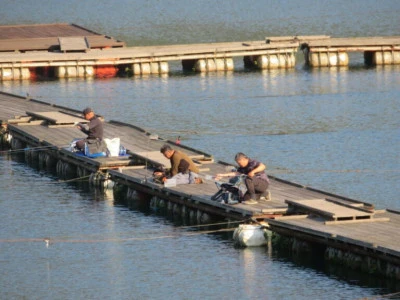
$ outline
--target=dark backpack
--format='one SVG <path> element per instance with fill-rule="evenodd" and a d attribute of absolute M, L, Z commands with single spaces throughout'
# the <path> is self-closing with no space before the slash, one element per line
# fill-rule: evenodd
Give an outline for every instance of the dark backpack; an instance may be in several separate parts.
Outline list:
<path fill-rule="evenodd" d="M 228 183 L 215 182 L 219 190 L 218 192 L 211 197 L 211 200 L 216 201 L 220 199 L 227 204 L 236 204 L 242 201 L 245 193 L 247 192 L 247 188 L 244 180 L 245 176 L 241 175 L 240 176 L 236 176 L 230 179 Z"/>

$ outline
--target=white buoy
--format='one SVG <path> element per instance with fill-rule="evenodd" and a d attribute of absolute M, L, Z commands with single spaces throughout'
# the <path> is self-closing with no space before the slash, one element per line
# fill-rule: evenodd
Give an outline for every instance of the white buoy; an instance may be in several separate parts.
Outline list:
<path fill-rule="evenodd" d="M 169 66 L 168 62 L 160 62 L 159 65 L 159 70 L 160 74 L 165 74 L 169 73 Z"/>
<path fill-rule="evenodd" d="M 1 76 L 2 80 L 12 80 L 13 78 L 13 73 L 11 68 L 2 68 L 1 71 Z"/>
<path fill-rule="evenodd" d="M 391 51 L 377 51 L 379 52 L 375 52 L 373 56 L 373 64 L 378 65 L 385 65 L 392 64 L 393 60 L 392 53 Z"/>
<path fill-rule="evenodd" d="M 141 75 L 141 67 L 139 63 L 135 63 L 132 65 L 133 71 L 133 75 Z"/>
<path fill-rule="evenodd" d="M 142 63 L 141 66 L 141 74 L 143 75 L 147 75 L 151 74 L 151 68 L 150 63 Z"/>
<path fill-rule="evenodd" d="M 206 61 L 207 67 L 207 71 L 210 72 L 215 72 L 217 69 L 216 64 L 214 59 L 207 59 L 207 63 Z"/>
<path fill-rule="evenodd" d="M 60 67 L 56 67 L 56 77 L 59 78 L 65 78 L 66 76 L 66 68 L 63 66 L 58 66 Z"/>
<path fill-rule="evenodd" d="M 291 52 L 293 53 L 288 54 L 287 57 L 288 61 L 288 65 L 286 65 L 290 68 L 296 67 L 295 66 L 296 59 L 295 57 L 295 53 Z"/>
<path fill-rule="evenodd" d="M 157 62 L 151 62 L 150 65 L 150 70 L 151 74 L 159 74 L 159 63 Z"/>
<path fill-rule="evenodd" d="M 400 64 L 400 51 L 393 51 L 392 54 L 392 58 L 393 64 Z"/>
<path fill-rule="evenodd" d="M 243 224 L 234 230 L 233 238 L 236 243 L 241 246 L 250 247 L 267 245 L 268 241 L 268 237 L 270 236 L 270 231 L 264 227 L 259 225 Z"/>
<path fill-rule="evenodd" d="M 261 56 L 257 56 L 257 67 L 260 69 L 267 69 L 269 66 L 269 57 L 266 55 L 259 55 Z"/>
<path fill-rule="evenodd" d="M 195 71 L 198 72 L 205 72 L 207 70 L 206 65 L 206 61 L 203 59 L 199 59 L 201 60 L 197 60 L 194 66 Z"/>
<path fill-rule="evenodd" d="M 309 53 L 309 57 L 308 61 L 310 66 L 316 67 L 319 66 L 319 55 L 318 53 L 310 52 Z"/>
<path fill-rule="evenodd" d="M 76 66 L 70 66 L 66 67 L 66 77 L 71 78 L 76 78 L 77 76 L 78 71 Z"/>
<path fill-rule="evenodd" d="M 280 67 L 280 61 L 279 54 L 271 54 L 273 55 L 269 55 L 269 65 L 268 65 L 270 69 L 275 69 Z"/>
<path fill-rule="evenodd" d="M 277 54 L 279 62 L 279 68 L 285 68 L 287 67 L 288 59 L 287 60 L 288 55 L 286 53 L 284 54 Z"/>
<path fill-rule="evenodd" d="M 329 66 L 347 66 L 349 61 L 347 52 L 341 52 L 337 53 L 329 53 Z"/>
<path fill-rule="evenodd" d="M 319 65 L 320 67 L 324 67 L 329 66 L 329 64 L 328 53 L 326 53 L 320 52 L 319 55 Z"/>
<path fill-rule="evenodd" d="M 225 70 L 228 71 L 233 71 L 234 69 L 234 62 L 232 58 L 226 58 L 225 61 Z"/>
<path fill-rule="evenodd" d="M 218 71 L 224 71 L 225 69 L 225 63 L 224 59 L 215 59 L 215 64 L 217 72 Z"/>
<path fill-rule="evenodd" d="M 85 76 L 88 77 L 93 77 L 95 76 L 94 67 L 92 66 L 86 66 L 85 69 Z"/>

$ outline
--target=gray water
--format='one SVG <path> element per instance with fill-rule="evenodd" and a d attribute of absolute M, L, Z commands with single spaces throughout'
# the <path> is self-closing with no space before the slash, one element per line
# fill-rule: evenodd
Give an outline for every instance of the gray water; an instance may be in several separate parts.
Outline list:
<path fill-rule="evenodd" d="M 75 108 L 90 106 L 110 120 L 119 120 L 137 125 L 166 138 L 175 139 L 180 135 L 183 143 L 213 154 L 216 159 L 233 162 L 234 153 L 241 151 L 266 163 L 269 174 L 342 195 L 373 203 L 379 208 L 399 209 L 400 153 L 400 66 L 365 68 L 361 53 L 351 54 L 349 68 L 309 69 L 303 66 L 303 58 L 299 52 L 296 66 L 293 70 L 246 71 L 239 59 L 235 60 L 236 71 L 218 74 L 185 74 L 178 64 L 172 66 L 169 76 L 151 76 L 144 78 L 117 78 L 102 80 L 70 80 L 6 82 L 1 83 L 1 90 Z M 85 185 L 75 185 L 59 182 L 53 175 L 29 166 L 10 156 L 1 155 L 0 163 L 0 299 L 249 299 L 253 298 L 274 299 L 354 299 L 395 292 L 399 287 L 387 280 L 326 266 L 319 261 L 297 261 L 270 248 L 238 249 L 233 246 L 230 234 L 202 234 L 199 230 L 182 227 L 168 218 L 151 211 L 126 207 L 115 202 L 111 193 L 104 194 Z M 3 0 L 0 4 L 0 24 L 74 23 L 125 41 L 130 45 L 147 45 L 225 41 L 261 40 L 268 36 L 327 34 L 336 37 L 398 35 L 400 31 L 400 1 L 394 1 L 232 1 L 114 1 L 41 1 L 37 3 Z M 53 241 L 47 248 L 43 238 Z"/>

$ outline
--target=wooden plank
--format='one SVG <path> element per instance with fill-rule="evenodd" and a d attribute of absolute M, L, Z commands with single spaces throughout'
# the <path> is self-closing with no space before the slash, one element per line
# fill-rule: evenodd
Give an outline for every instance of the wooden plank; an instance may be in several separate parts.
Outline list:
<path fill-rule="evenodd" d="M 348 46 L 348 47 L 383 46 L 389 46 L 400 45 L 400 37 L 389 36 L 391 37 L 361 37 L 339 38 L 334 38 L 308 41 L 307 46 L 311 48 L 314 47 L 343 47 Z"/>
<path fill-rule="evenodd" d="M 88 123 L 88 120 L 67 114 L 58 111 L 38 112 L 34 112 L 28 111 L 25 113 L 29 116 L 31 116 L 39 119 L 46 120 L 50 122 L 58 125 L 65 124 L 84 123 Z"/>
<path fill-rule="evenodd" d="M 59 37 L 64 38 L 68 37 L 86 39 L 86 47 L 96 48 L 115 47 L 124 47 L 125 43 L 104 35 L 92 31 L 74 24 L 35 24 L 31 25 L 12 25 L 0 26 L 0 51 L 19 51 L 23 52 L 28 51 L 51 51 L 60 49 L 60 44 Z"/>
<path fill-rule="evenodd" d="M 143 159 L 154 162 L 159 163 L 159 164 L 164 166 L 167 168 L 171 168 L 170 160 L 166 158 L 165 157 L 160 151 L 148 151 L 144 152 L 135 152 L 131 155 L 138 156 Z"/>
<path fill-rule="evenodd" d="M 48 37 L 71 36 L 78 36 L 95 35 L 99 35 L 99 34 L 74 24 L 62 23 L 55 23 L 51 24 L 30 24 L 8 25 L 0 25 L 0 39 L 27 38 L 41 38 Z"/>
<path fill-rule="evenodd" d="M 276 220 L 290 220 L 299 219 L 303 219 L 308 217 L 308 215 L 289 215 L 287 216 L 280 216 L 273 218 Z"/>
<path fill-rule="evenodd" d="M 317 47 L 309 48 L 310 53 L 316 53 L 320 52 L 327 53 L 350 52 L 363 52 L 368 51 L 375 52 L 380 51 L 378 52 L 387 51 L 400 51 L 400 46 L 339 46 L 337 47 Z"/>
<path fill-rule="evenodd" d="M 335 199 L 325 198 L 326 201 L 342 206 L 352 209 L 358 210 L 360 211 L 369 213 L 373 211 L 374 210 L 368 209 L 364 209 L 364 205 L 360 203 L 352 203 L 350 204 L 342 202 L 344 201 L 339 201 Z"/>
<path fill-rule="evenodd" d="M 64 52 L 69 51 L 86 51 L 90 48 L 85 37 L 59 37 L 60 50 Z"/>
<path fill-rule="evenodd" d="M 354 219 L 369 218 L 373 216 L 373 213 L 359 210 L 359 209 L 346 207 L 326 200 L 327 199 L 317 199 L 313 200 L 285 200 L 285 202 L 292 206 L 301 210 L 319 214 L 319 215 L 326 216 L 335 220 L 341 220 L 349 218 Z"/>
<path fill-rule="evenodd" d="M 330 225 L 347 224 L 357 223 L 374 222 L 387 222 L 391 220 L 388 218 L 368 218 L 366 219 L 361 219 L 349 220 L 345 220 L 325 221 L 324 224 L 326 225 Z"/>
<path fill-rule="evenodd" d="M 275 42 L 292 41 L 299 41 L 301 42 L 313 40 L 319 40 L 332 38 L 330 36 L 326 35 L 311 35 L 309 36 L 283 36 L 267 37 L 265 38 L 267 43 Z"/>
<path fill-rule="evenodd" d="M 17 125 L 24 126 L 33 126 L 42 125 L 46 124 L 46 122 L 42 120 L 34 120 L 32 121 L 31 121 L 27 123 L 24 122 L 20 123 L 16 123 Z M 14 123 L 9 123 L 12 124 Z"/>

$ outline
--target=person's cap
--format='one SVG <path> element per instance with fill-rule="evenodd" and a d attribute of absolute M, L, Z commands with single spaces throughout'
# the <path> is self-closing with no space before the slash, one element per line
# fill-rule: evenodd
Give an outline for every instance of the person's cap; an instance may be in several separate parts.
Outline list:
<path fill-rule="evenodd" d="M 93 112 L 93 110 L 89 107 L 85 108 L 83 111 L 83 115 L 85 115 L 91 112 Z"/>

